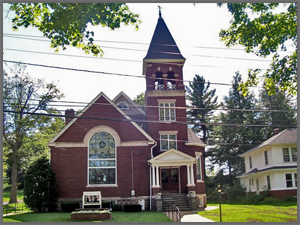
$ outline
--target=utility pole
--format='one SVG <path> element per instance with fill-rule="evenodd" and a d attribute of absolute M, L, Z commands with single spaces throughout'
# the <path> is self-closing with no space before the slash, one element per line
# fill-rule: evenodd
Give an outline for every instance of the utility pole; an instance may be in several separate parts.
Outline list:
<path fill-rule="evenodd" d="M 220 222 L 222 222 L 222 218 L 221 207 L 221 198 L 223 193 L 220 183 L 218 186 L 219 200 L 219 210 L 220 218 Z"/>

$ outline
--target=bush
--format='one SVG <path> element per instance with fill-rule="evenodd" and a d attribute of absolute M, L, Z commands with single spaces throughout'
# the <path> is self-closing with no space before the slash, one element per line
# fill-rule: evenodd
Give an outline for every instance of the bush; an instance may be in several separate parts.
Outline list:
<path fill-rule="evenodd" d="M 265 197 L 263 201 L 262 200 L 261 204 L 272 204 L 270 205 L 278 203 L 281 201 L 277 199 L 272 197 Z"/>
<path fill-rule="evenodd" d="M 76 211 L 74 210 L 80 207 L 80 203 L 78 202 L 61 202 L 61 208 L 63 212 L 71 212 Z"/>
<path fill-rule="evenodd" d="M 124 207 L 124 212 L 140 212 L 142 208 L 143 207 L 139 204 L 125 204 Z"/>
<path fill-rule="evenodd" d="M 288 196 L 284 198 L 283 201 L 284 202 L 296 202 L 297 200 L 298 199 L 292 196 Z"/>
<path fill-rule="evenodd" d="M 112 207 L 112 211 L 123 211 L 123 205 L 119 204 L 113 204 Z"/>
<path fill-rule="evenodd" d="M 111 206 L 111 203 L 109 202 L 102 202 L 101 208 L 108 208 L 108 210 Z"/>
<path fill-rule="evenodd" d="M 57 190 L 55 176 L 48 159 L 44 156 L 39 158 L 30 165 L 25 174 L 24 181 L 24 187 L 23 191 L 24 197 L 24 201 L 27 207 L 34 211 L 40 212 L 43 211 L 55 211 L 57 204 Z"/>
<path fill-rule="evenodd" d="M 246 199 L 245 197 L 244 203 L 247 204 L 258 204 L 264 200 L 264 197 L 260 195 L 252 195 L 248 196 Z"/>

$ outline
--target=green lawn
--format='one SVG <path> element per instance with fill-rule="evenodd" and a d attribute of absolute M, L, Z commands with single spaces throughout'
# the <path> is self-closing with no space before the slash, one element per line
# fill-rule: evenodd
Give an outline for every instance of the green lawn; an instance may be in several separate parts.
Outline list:
<path fill-rule="evenodd" d="M 293 203 L 285 203 L 274 205 L 255 205 L 233 204 L 221 204 L 222 216 L 222 222 L 297 222 L 297 202 Z M 198 212 L 198 214 L 202 216 L 212 220 L 216 222 L 220 222 L 219 207 L 218 209 L 207 211 Z M 220 206 L 217 204 L 208 204 L 211 206 Z"/>
<path fill-rule="evenodd" d="M 61 213 L 25 213 L 8 216 L 7 216 L 3 218 L 3 222 L 84 222 L 82 221 L 74 221 L 70 219 L 72 214 L 68 213 L 64 213 L 60 212 Z M 106 220 L 102 222 L 173 222 L 167 217 L 167 216 L 162 213 L 154 212 L 142 212 L 136 213 L 116 212 L 112 212 L 112 220 Z M 100 222 L 102 221 L 89 221 L 92 222 Z"/>
<path fill-rule="evenodd" d="M 10 198 L 10 191 L 3 191 L 3 202 L 8 202 Z M 17 197 L 18 201 L 21 200 L 23 200 L 23 190 L 18 190 L 17 193 Z"/>

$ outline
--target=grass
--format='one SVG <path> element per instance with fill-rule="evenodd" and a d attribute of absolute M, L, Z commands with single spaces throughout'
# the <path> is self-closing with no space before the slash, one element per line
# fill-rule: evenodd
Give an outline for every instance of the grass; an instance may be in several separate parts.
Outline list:
<path fill-rule="evenodd" d="M 297 202 L 291 203 L 284 203 L 273 205 L 256 205 L 234 204 L 221 204 L 222 218 L 222 222 L 297 222 Z M 203 211 L 197 213 L 204 217 L 219 223 L 220 221 L 219 207 L 218 209 L 207 211 Z M 209 206 L 220 206 L 217 204 L 209 204 Z"/>
<path fill-rule="evenodd" d="M 30 212 L 32 213 L 25 213 L 8 216 L 7 216 L 3 218 L 3 222 L 85 222 L 83 221 L 75 221 L 71 220 L 71 213 L 64 213 L 60 212 L 56 213 L 34 213 Z M 103 221 L 104 222 L 172 222 L 167 216 L 162 213 L 154 212 L 150 212 L 146 211 L 148 212 L 129 213 L 123 212 L 112 212 L 112 220 L 107 220 Z M 91 222 L 102 222 L 102 221 L 88 221 Z"/>
<path fill-rule="evenodd" d="M 3 202 L 9 202 L 10 196 L 10 191 L 3 191 Z M 23 200 L 23 190 L 17 190 L 17 197 L 18 201 L 21 200 Z"/>

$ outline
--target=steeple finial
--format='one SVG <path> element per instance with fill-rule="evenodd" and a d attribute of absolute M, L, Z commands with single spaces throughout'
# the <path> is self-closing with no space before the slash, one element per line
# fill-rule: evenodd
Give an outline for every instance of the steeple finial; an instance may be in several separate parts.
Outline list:
<path fill-rule="evenodd" d="M 158 5 L 159 11 L 159 18 L 163 18 L 161 16 L 161 8 L 163 7 L 159 6 Z"/>

